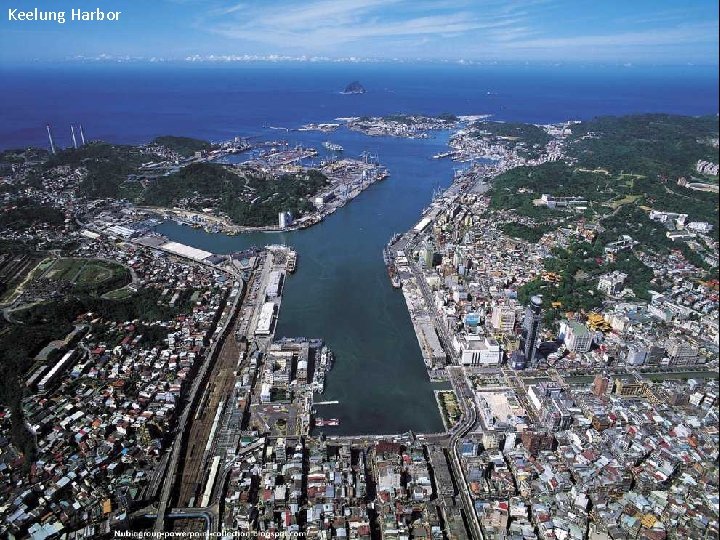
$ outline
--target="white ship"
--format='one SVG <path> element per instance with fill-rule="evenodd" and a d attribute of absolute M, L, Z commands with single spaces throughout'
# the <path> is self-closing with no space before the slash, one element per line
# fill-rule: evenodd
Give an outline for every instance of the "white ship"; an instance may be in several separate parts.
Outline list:
<path fill-rule="evenodd" d="M 335 152 L 342 152 L 344 149 L 341 145 L 333 143 L 329 141 L 326 141 L 321 144 L 326 148 L 326 149 Z"/>

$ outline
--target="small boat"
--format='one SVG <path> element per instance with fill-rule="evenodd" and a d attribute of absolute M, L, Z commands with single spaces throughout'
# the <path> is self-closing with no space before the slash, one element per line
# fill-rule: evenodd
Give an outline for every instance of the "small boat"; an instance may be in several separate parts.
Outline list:
<path fill-rule="evenodd" d="M 329 141 L 326 141 L 321 144 L 326 148 L 326 149 L 335 152 L 342 152 L 344 149 L 341 145 L 333 143 Z"/>

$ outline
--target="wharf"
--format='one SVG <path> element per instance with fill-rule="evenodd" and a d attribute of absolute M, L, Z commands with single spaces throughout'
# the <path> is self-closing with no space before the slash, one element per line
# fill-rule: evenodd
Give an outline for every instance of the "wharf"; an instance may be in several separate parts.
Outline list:
<path fill-rule="evenodd" d="M 447 354 L 443 348 L 435 329 L 432 315 L 427 310 L 421 289 L 414 275 L 403 274 L 400 278 L 403 285 L 402 289 L 425 364 L 429 375 L 432 380 L 447 380 L 442 371 L 447 359 Z"/>

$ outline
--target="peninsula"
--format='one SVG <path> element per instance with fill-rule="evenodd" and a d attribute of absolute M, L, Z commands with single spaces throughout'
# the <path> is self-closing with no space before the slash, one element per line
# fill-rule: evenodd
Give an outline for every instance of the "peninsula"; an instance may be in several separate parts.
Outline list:
<path fill-rule="evenodd" d="M 83 218 L 88 222 L 119 200 L 150 210 L 154 209 L 159 216 L 197 227 L 234 234 L 251 231 L 279 231 L 305 228 L 319 222 L 355 197 L 370 185 L 389 176 L 386 170 L 377 160 L 366 157 L 337 159 L 334 155 L 314 163 L 319 151 L 310 147 L 291 147 L 284 141 L 249 142 L 239 138 L 217 144 L 186 137 L 163 136 L 141 146 L 119 145 L 95 141 L 73 148 L 50 151 L 34 149 L 3 152 L 0 163 L 14 171 L 13 182 L 16 190 L 28 185 L 59 197 L 58 202 L 98 201 L 86 207 L 90 210 Z M 114 224 L 126 226 L 132 223 L 131 215 L 128 221 Z M 231 156 L 239 159 L 229 162 Z"/>

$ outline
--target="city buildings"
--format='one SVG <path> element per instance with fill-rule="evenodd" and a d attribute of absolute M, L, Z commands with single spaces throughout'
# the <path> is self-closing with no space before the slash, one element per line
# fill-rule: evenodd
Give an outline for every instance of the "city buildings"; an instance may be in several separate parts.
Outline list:
<path fill-rule="evenodd" d="M 522 350 L 529 365 L 535 365 L 536 361 L 537 348 L 539 335 L 542 323 L 542 298 L 538 296 L 533 296 L 530 301 L 530 305 L 526 308 L 522 324 Z"/>

